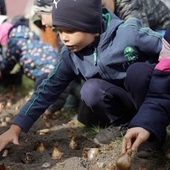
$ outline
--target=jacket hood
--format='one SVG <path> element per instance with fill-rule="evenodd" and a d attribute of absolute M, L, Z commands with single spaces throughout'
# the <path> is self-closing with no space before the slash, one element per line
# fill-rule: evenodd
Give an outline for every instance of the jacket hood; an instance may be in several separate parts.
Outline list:
<path fill-rule="evenodd" d="M 117 17 L 113 12 L 106 8 L 103 8 L 102 14 L 103 16 L 103 28 L 102 32 L 100 36 L 100 41 L 98 45 L 99 48 L 103 48 L 105 49 L 110 41 L 110 37 L 112 40 L 116 34 L 116 32 L 118 28 L 124 21 Z"/>

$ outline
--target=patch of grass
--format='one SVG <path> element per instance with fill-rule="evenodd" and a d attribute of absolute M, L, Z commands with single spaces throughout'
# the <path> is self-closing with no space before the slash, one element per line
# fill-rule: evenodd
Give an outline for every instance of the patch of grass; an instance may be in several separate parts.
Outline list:
<path fill-rule="evenodd" d="M 63 115 L 68 118 L 70 119 L 71 118 L 77 114 L 77 109 L 75 108 L 69 108 L 63 107 L 61 110 Z"/>
<path fill-rule="evenodd" d="M 7 92 L 8 90 L 8 89 L 1 86 L 0 87 L 0 93 L 3 94 Z"/>
<path fill-rule="evenodd" d="M 101 132 L 101 131 L 104 129 L 99 126 L 94 126 L 90 128 L 92 132 L 97 133 Z"/>
<path fill-rule="evenodd" d="M 0 85 L 0 92 L 1 94 L 5 94 L 11 92 L 17 93 L 16 92 L 21 94 L 22 95 L 27 95 L 30 91 L 34 90 L 35 82 L 29 78 L 24 75 L 22 77 L 22 81 L 21 85 L 19 82 L 17 85 L 10 85 L 10 84 L 6 86 L 2 85 L 1 87 Z"/>
<path fill-rule="evenodd" d="M 34 90 L 35 82 L 29 78 L 24 75 L 22 77 L 22 84 L 21 85 L 16 87 L 16 91 L 24 95 L 28 94 L 30 91 Z"/>
<path fill-rule="evenodd" d="M 95 135 L 103 130 L 104 129 L 100 127 L 96 125 L 97 126 L 90 127 L 84 126 L 83 130 L 83 134 L 87 137 L 89 138 L 93 138 Z"/>

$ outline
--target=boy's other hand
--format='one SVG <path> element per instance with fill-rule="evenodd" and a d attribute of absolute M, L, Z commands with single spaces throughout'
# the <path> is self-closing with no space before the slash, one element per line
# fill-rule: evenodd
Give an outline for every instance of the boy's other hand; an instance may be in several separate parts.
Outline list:
<path fill-rule="evenodd" d="M 21 131 L 21 128 L 19 126 L 15 125 L 11 125 L 11 127 L 7 131 L 0 135 L 0 151 L 2 151 L 8 143 L 13 143 L 15 145 L 19 145 L 18 138 L 19 135 Z"/>
<path fill-rule="evenodd" d="M 130 149 L 134 152 L 139 146 L 140 144 L 148 139 L 150 135 L 150 132 L 143 128 L 139 127 L 136 127 L 132 128 L 128 129 L 128 130 L 125 136 L 124 137 L 122 144 L 122 154 L 125 154 L 128 149 Z"/>

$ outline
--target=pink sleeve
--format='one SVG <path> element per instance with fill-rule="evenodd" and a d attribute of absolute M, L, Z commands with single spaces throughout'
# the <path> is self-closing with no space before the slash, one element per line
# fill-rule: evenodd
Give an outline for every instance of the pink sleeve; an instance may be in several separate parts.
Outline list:
<path fill-rule="evenodd" d="M 160 53 L 159 59 L 159 63 L 156 65 L 155 69 L 162 71 L 169 72 L 170 72 L 170 45 L 163 37 L 162 44 L 162 49 Z"/>
<path fill-rule="evenodd" d="M 162 71 L 169 72 L 170 72 L 170 58 L 166 58 L 164 59 L 159 59 L 159 63 L 156 65 L 155 69 Z"/>

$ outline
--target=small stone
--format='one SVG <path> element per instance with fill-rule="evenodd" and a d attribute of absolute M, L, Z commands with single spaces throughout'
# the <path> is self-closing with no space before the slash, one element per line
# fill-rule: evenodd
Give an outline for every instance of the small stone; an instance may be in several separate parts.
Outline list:
<path fill-rule="evenodd" d="M 42 166 L 42 168 L 47 168 L 51 166 L 51 164 L 47 162 L 45 162 Z"/>

